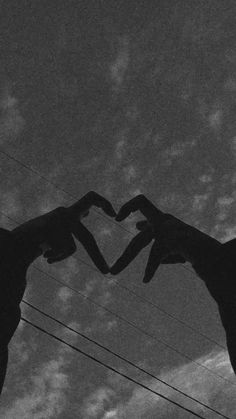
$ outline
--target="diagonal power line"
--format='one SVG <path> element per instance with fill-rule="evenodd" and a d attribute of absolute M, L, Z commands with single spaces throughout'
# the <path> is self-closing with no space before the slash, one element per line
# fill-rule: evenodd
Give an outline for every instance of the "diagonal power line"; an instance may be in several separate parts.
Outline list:
<path fill-rule="evenodd" d="M 235 386 L 236 384 L 217 373 L 212 371 L 211 369 L 203 365 L 182 352 L 178 350 L 171 345 L 158 338 L 154 335 L 141 328 L 134 323 L 121 316 L 90 298 L 84 295 L 84 294 L 63 282 L 59 280 L 52 275 L 48 273 L 37 267 L 33 268 L 37 270 L 50 278 L 50 279 L 62 284 L 66 287 L 74 291 L 85 298 L 89 301 L 98 306 L 123 322 L 124 322 L 130 326 L 135 329 L 140 333 L 147 336 L 153 340 L 161 344 L 181 356 L 185 358 L 204 369 L 209 373 Z M 100 274 L 105 277 L 105 275 L 101 274 L 97 269 L 93 267 L 89 264 L 81 259 L 78 258 L 82 263 L 94 270 Z M 10 219 L 16 223 L 16 221 L 2 212 L 6 217 Z M 132 291 L 139 299 L 144 299 L 137 294 L 136 294 Z M 124 288 L 124 287 L 117 284 L 116 286 L 119 287 Z M 125 287 L 126 290 L 131 291 L 130 289 Z M 146 304 L 149 300 L 145 300 Z"/>
<path fill-rule="evenodd" d="M 2 148 L 0 148 L 0 152 L 8 158 L 21 166 L 35 175 L 39 177 L 47 183 L 52 186 L 57 190 L 62 192 L 70 198 L 70 199 L 77 200 L 77 197 L 69 192 L 63 188 L 60 187 L 55 183 L 51 181 L 45 176 L 43 175 L 38 171 L 30 166 L 27 165 L 20 160 L 10 154 L 5 150 Z M 107 217 L 104 213 L 101 212 L 96 210 L 95 208 L 91 208 L 91 210 L 95 212 L 101 217 L 105 219 L 110 223 L 123 230 L 130 234 L 130 235 L 135 236 L 135 234 L 127 229 L 122 225 L 121 224 L 116 222 L 111 218 Z M 180 267 L 190 272 L 195 277 L 196 277 L 195 272 L 183 265 Z"/>
<path fill-rule="evenodd" d="M 6 150 L 0 149 L 0 152 L 8 158 L 14 161 L 35 175 L 36 175 L 51 185 L 56 189 L 61 191 L 72 199 L 77 199 L 76 197 L 59 186 L 53 182 L 47 179 L 48 178 L 37 171 L 37 170 L 27 165 L 18 159 L 8 153 Z M 149 300 L 144 298 L 137 294 L 135 292 L 124 286 L 120 285 L 115 281 L 117 287 L 125 289 L 128 292 L 132 294 L 145 303 L 157 308 L 160 311 L 173 318 L 183 324 L 187 327 L 195 332 L 220 347 L 225 349 L 223 346 L 216 342 L 212 339 L 206 336 L 189 325 L 166 312 L 158 306 Z M 234 385 L 236 385 L 220 375 L 213 372 L 213 371 L 197 362 L 192 360 L 191 358 L 185 355 L 181 352 L 171 347 L 171 349 L 205 369 L 206 369 L 212 374 L 229 382 Z M 111 219 L 106 216 L 102 213 L 94 209 L 94 211 L 109 222 L 114 223 L 117 227 L 117 224 Z M 78 258 L 81 263 L 88 265 L 91 269 L 95 270 L 100 273 L 99 271 L 84 261 Z M 134 234 L 122 226 L 123 225 L 118 224 L 118 227 L 124 230 L 133 236 Z M 180 266 L 188 271 L 189 271 L 195 276 L 194 272 L 186 267 Z M 161 341 L 162 344 L 168 347 L 171 346 Z M 156 337 L 152 336 L 152 338 L 160 342 Z"/>
<path fill-rule="evenodd" d="M 64 193 L 66 195 L 71 199 L 76 200 L 78 200 L 78 197 L 70 193 L 64 189 L 60 187 L 55 183 L 51 181 L 45 176 L 43 175 L 35 169 L 30 166 L 27 165 L 20 160 L 15 157 L 11 155 L 2 148 L 1 147 L 0 152 L 1 154 L 5 155 L 8 159 L 12 160 L 21 166 L 35 175 L 39 177 L 47 183 L 52 186 L 57 190 Z M 108 221 L 113 224 L 117 226 L 117 222 L 114 221 L 101 212 L 100 212 L 94 208 L 90 209 L 95 212 Z M 122 225 L 118 224 L 119 228 L 129 233 L 130 234 L 132 234 L 129 230 L 122 226 Z"/>
<path fill-rule="evenodd" d="M 148 391 L 171 403 L 185 411 L 201 419 L 205 419 L 204 417 L 197 413 L 172 400 L 158 392 L 152 389 L 138 381 L 121 372 L 102 361 L 75 346 L 70 344 L 64 340 L 47 331 L 41 327 L 38 326 L 34 324 L 34 323 L 23 317 L 20 318 L 25 322 L 29 324 L 38 330 L 64 344 L 72 349 L 77 352 L 83 355 L 99 364 L 108 369 L 123 377 L 137 385 L 138 385 Z M 222 415 L 223 414 L 217 412 L 221 417 Z M 224 417 L 228 419 L 230 419 L 229 417 L 223 416 Z"/>
<path fill-rule="evenodd" d="M 37 267 L 33 268 L 47 276 L 52 280 L 57 282 L 75 292 L 95 305 L 101 308 L 105 311 L 109 313 L 114 317 L 118 318 L 121 321 L 127 324 L 134 329 L 135 329 L 141 334 L 146 336 L 176 353 L 182 357 L 187 359 L 198 366 L 205 370 L 212 375 L 232 385 L 236 386 L 236 383 L 235 383 L 219 374 L 211 370 L 211 369 L 197 361 L 192 359 L 191 357 L 185 354 L 181 351 L 173 347 L 172 345 L 168 344 L 161 339 L 156 337 L 157 336 L 141 328 L 131 321 L 109 309 L 103 305 L 95 301 L 78 290 L 68 285 L 64 282 L 56 278 L 52 275 L 47 273 L 41 269 Z"/>
<path fill-rule="evenodd" d="M 145 370 L 144 368 L 140 367 L 131 361 L 120 355 L 103 345 L 93 339 L 89 337 L 85 334 L 76 330 L 73 328 L 68 326 L 64 323 L 52 316 L 36 307 L 32 304 L 25 300 L 22 300 L 24 304 L 25 304 L 34 310 L 38 312 L 44 316 L 54 321 L 68 330 L 69 330 L 90 342 L 103 349 L 107 352 L 113 355 L 119 359 L 125 362 L 151 377 L 177 392 L 204 407 L 210 410 L 224 418 L 229 419 L 228 417 L 223 414 L 212 408 L 206 404 L 187 394 L 176 387 L 172 385 L 161 379 L 155 375 Z"/>
<path fill-rule="evenodd" d="M 43 175 L 38 171 L 30 166 L 27 165 L 20 160 L 10 154 L 5 150 L 2 148 L 0 148 L 0 152 L 8 158 L 21 166 L 35 175 L 39 177 L 47 183 L 54 187 L 57 190 L 62 192 L 66 195 L 71 199 L 78 199 L 75 196 L 63 188 L 60 187 L 55 183 L 51 181 L 45 176 Z M 111 218 L 107 217 L 104 213 L 98 211 L 94 208 L 90 209 L 95 212 L 101 217 L 107 220 L 108 222 L 113 224 L 117 227 L 133 236 L 135 236 L 135 234 L 127 229 L 122 225 L 121 224 L 116 222 Z M 181 265 L 181 268 L 185 269 L 185 270 L 190 272 L 195 278 L 196 276 L 195 272 L 183 265 Z"/>
<path fill-rule="evenodd" d="M 144 297 L 139 295 L 129 288 L 123 285 L 119 284 L 119 281 L 113 278 L 111 278 L 117 288 L 123 289 L 127 292 L 146 304 L 153 307 L 164 314 L 170 318 L 183 325 L 194 332 L 194 333 L 199 335 L 222 349 L 226 350 L 225 346 L 220 344 L 216 341 L 208 336 L 197 330 L 193 327 L 187 323 L 173 315 L 169 313 L 155 303 Z M 67 285 L 65 282 L 58 280 L 52 275 L 47 273 L 39 268 L 33 267 L 44 274 L 48 276 L 52 279 L 62 284 L 66 287 L 84 296 L 81 292 Z M 77 258 L 80 262 L 96 272 L 101 276 L 105 277 L 107 280 L 107 277 L 103 274 L 95 267 L 85 261 L 77 256 Z M 0 211 L 3 215 L 11 220 L 19 226 L 20 222 L 7 215 L 2 211 Z M 192 270 L 188 269 L 193 275 L 194 275 Z M 137 285 L 134 285 L 137 289 Z M 24 222 L 26 221 L 22 221 L 22 223 Z"/>

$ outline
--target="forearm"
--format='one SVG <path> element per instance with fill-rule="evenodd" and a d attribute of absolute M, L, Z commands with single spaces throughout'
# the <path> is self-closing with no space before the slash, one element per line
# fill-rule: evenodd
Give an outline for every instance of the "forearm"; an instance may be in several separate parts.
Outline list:
<path fill-rule="evenodd" d="M 212 278 L 212 272 L 220 257 L 221 257 L 222 245 L 219 241 L 208 235 L 192 227 L 190 233 L 186 240 L 185 246 L 186 252 L 186 258 L 191 264 L 194 270 L 199 277 L 207 284 L 211 283 L 212 280 L 216 281 L 215 274 Z"/>
<path fill-rule="evenodd" d="M 211 263 L 217 256 L 220 250 L 222 245 L 219 241 L 208 235 L 194 228 L 193 234 L 186 238 L 186 252 L 188 256 L 190 262 L 194 268 L 200 264 L 207 263 L 205 264 Z"/>
<path fill-rule="evenodd" d="M 235 295 L 235 288 L 236 266 L 235 260 L 236 248 L 236 238 L 226 243 L 220 243 L 220 246 L 210 256 L 206 263 L 196 263 L 193 267 L 200 278 L 204 280 L 208 286 L 209 290 L 211 289 L 221 289 L 221 291 L 217 294 L 222 296 L 228 294 L 229 297 Z"/>

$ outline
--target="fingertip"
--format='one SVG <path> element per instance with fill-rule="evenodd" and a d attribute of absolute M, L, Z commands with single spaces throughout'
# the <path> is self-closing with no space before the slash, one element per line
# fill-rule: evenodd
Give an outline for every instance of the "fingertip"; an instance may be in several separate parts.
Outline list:
<path fill-rule="evenodd" d="M 117 219 L 115 220 L 119 222 L 123 220 L 125 217 L 118 213 L 118 216 L 117 214 L 115 219 Z"/>
<path fill-rule="evenodd" d="M 112 266 L 109 271 L 112 275 L 116 275 L 117 274 L 116 269 L 115 270 Z"/>
<path fill-rule="evenodd" d="M 110 210 L 110 216 L 114 218 L 114 217 L 118 216 L 117 215 L 116 211 L 112 208 Z"/>
<path fill-rule="evenodd" d="M 117 215 L 116 212 L 112 206 L 109 202 L 105 202 L 107 203 L 103 206 L 103 210 L 108 216 L 112 217 L 115 217 Z"/>
<path fill-rule="evenodd" d="M 110 272 L 110 268 L 109 267 L 105 261 L 100 261 L 98 264 L 98 260 L 96 264 L 95 262 L 96 267 L 99 269 L 102 274 L 108 274 Z"/>
<path fill-rule="evenodd" d="M 116 221 L 120 221 L 124 220 L 127 216 L 127 214 L 123 207 L 118 211 L 118 212 L 116 216 Z"/>
<path fill-rule="evenodd" d="M 106 275 L 106 274 L 110 273 L 110 271 L 109 267 L 104 267 L 100 269 L 102 274 Z"/>
<path fill-rule="evenodd" d="M 151 278 L 147 276 L 144 276 L 143 281 L 143 283 L 149 283 L 151 280 Z"/>
<path fill-rule="evenodd" d="M 140 221 L 136 223 L 136 228 L 140 231 L 146 230 L 148 226 L 148 222 L 144 220 L 142 221 Z"/>

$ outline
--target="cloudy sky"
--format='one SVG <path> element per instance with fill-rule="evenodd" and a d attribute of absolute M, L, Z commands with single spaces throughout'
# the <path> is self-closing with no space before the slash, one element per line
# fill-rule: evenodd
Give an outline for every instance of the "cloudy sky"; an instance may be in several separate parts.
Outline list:
<path fill-rule="evenodd" d="M 235 122 L 236 100 L 236 2 L 218 0 L 142 1 L 24 1 L 1 0 L 0 5 L 0 149 L 1 227 L 15 228 L 14 220 L 23 221 L 61 205 L 66 206 L 93 189 L 111 200 L 116 210 L 126 201 L 139 193 L 144 193 L 163 210 L 167 211 L 224 242 L 236 236 L 234 219 L 236 196 L 236 126 Z M 145 286 L 141 281 L 147 255 L 147 248 L 118 278 L 104 277 L 97 272 L 79 244 L 77 253 L 66 261 L 50 267 L 40 259 L 28 270 L 29 281 L 25 299 L 79 331 L 85 334 L 191 396 L 232 418 L 236 415 L 235 387 L 236 383 L 225 348 L 225 338 L 215 303 L 208 294 L 201 280 L 179 265 L 161 267 L 150 284 Z M 155 419 L 190 418 L 190 414 L 115 374 L 22 322 L 11 342 L 9 366 L 0 408 L 0 417 L 4 419 Z M 22 303 L 23 316 L 133 378 L 207 418 L 217 418 L 215 414 L 181 395 L 37 313 Z M 139 213 L 129 218 L 120 226 L 101 216 L 100 212 L 92 211 L 85 223 L 94 234 L 108 262 L 112 263 L 119 255 L 135 232 L 135 220 L 140 219 Z M 49 181 L 29 171 L 26 166 L 32 168 Z M 21 162 L 24 166 L 7 156 L 4 151 Z M 49 182 L 54 183 L 65 192 L 54 187 Z"/>

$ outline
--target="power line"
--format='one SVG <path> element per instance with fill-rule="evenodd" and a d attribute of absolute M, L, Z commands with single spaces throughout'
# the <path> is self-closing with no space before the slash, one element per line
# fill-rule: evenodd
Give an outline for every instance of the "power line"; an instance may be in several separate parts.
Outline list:
<path fill-rule="evenodd" d="M 13 156 L 9 154 L 9 153 L 2 149 L 0 149 L 0 153 L 1 153 L 7 157 L 7 158 L 12 160 L 27 170 L 32 172 L 35 176 L 36 175 L 52 186 L 56 189 L 62 192 L 72 199 L 78 199 L 75 196 L 48 179 L 47 177 L 43 175 L 35 169 L 30 166 L 27 165 L 20 160 Z M 98 214 L 101 217 L 105 219 L 109 222 L 113 224 L 117 227 L 125 231 L 131 235 L 134 236 L 136 235 L 130 231 L 120 224 L 115 222 L 110 218 L 109 218 L 104 214 L 98 211 L 94 208 L 91 209 Z M 196 276 L 195 272 L 183 265 L 181 265 L 181 269 L 182 268 L 189 272 L 194 276 L 192 277 L 196 277 Z"/>
<path fill-rule="evenodd" d="M 123 289 L 129 293 L 136 297 L 141 301 L 153 307 L 167 316 L 173 319 L 191 330 L 195 333 L 201 336 L 210 342 L 214 344 L 222 349 L 226 350 L 226 347 L 220 344 L 213 339 L 207 336 L 201 332 L 197 330 L 182 320 L 172 315 L 162 308 L 148 299 L 144 297 L 139 295 L 129 288 L 123 285 L 119 284 L 118 280 L 112 278 L 112 281 L 115 282 L 117 288 Z M 65 283 L 56 279 L 52 275 L 48 274 L 44 271 L 39 268 L 33 267 L 42 273 L 50 276 L 54 280 L 62 284 L 66 287 L 78 293 L 83 296 L 84 296 L 82 293 L 75 289 L 70 287 Z M 98 269 L 77 256 L 77 260 L 88 267 L 107 279 L 107 277 L 98 270 Z M 17 224 L 21 224 L 15 220 L 11 217 L 5 214 L 4 212 L 0 211 L 3 215 L 11 220 Z M 195 274 L 192 271 L 188 269 L 193 275 Z M 107 309 L 102 306 L 105 310 Z M 136 287 L 138 286 L 134 285 Z"/>
<path fill-rule="evenodd" d="M 26 170 L 30 171 L 42 179 L 47 183 L 54 187 L 56 189 L 62 192 L 68 196 L 72 199 L 78 199 L 75 196 L 48 179 L 47 177 L 43 175 L 35 169 L 30 166 L 27 165 L 20 160 L 10 154 L 1 148 L 0 152 L 8 158 L 14 161 L 18 164 L 25 168 Z M 109 218 L 104 214 L 92 208 L 93 211 L 95 212 L 101 217 L 105 219 L 109 222 L 113 224 L 117 227 L 125 231 L 133 236 L 135 236 L 136 235 L 124 227 L 120 224 L 115 222 L 110 218 Z M 181 265 L 182 268 L 192 273 L 194 277 L 196 276 L 194 272 L 190 269 L 186 267 L 183 265 Z"/>
<path fill-rule="evenodd" d="M 75 196 L 48 179 L 47 177 L 43 175 L 35 169 L 30 166 L 27 165 L 20 160 L 13 156 L 9 154 L 9 153 L 2 149 L 0 149 L 0 153 L 1 153 L 7 157 L 7 158 L 12 160 L 23 167 L 27 170 L 32 172 L 32 173 L 36 175 L 52 186 L 56 189 L 62 192 L 68 196 L 72 199 L 78 199 Z M 115 222 L 110 218 L 109 218 L 104 214 L 98 211 L 94 208 L 91 209 L 98 214 L 101 217 L 105 219 L 109 222 L 113 224 L 117 227 L 125 231 L 131 235 L 134 236 L 136 235 L 124 227 L 120 224 Z M 195 272 L 183 265 L 181 265 L 181 267 L 192 274 L 195 279 L 196 275 Z M 220 346 L 220 345 L 215 342 L 213 343 L 215 343 Z"/>
<path fill-rule="evenodd" d="M 60 338 L 40 327 L 34 324 L 34 323 L 23 317 L 21 317 L 22 320 L 47 335 L 53 338 L 69 347 L 79 353 L 94 361 L 99 364 L 108 369 L 123 377 L 137 385 L 152 393 L 184 410 L 201 419 L 205 419 L 204 417 L 193 411 L 187 408 L 163 395 L 143 384 L 136 380 L 108 365 L 107 364 L 84 351 L 80 349 Z M 229 419 L 231 418 L 226 418 Z"/>
<path fill-rule="evenodd" d="M 89 297 L 85 295 L 75 288 L 69 286 L 64 282 L 58 279 L 37 267 L 33 268 L 37 270 L 56 282 L 57 282 L 81 296 L 100 308 L 109 313 L 114 317 L 118 318 L 121 321 L 127 324 L 132 328 L 137 330 L 141 334 L 146 336 L 171 350 L 175 352 L 179 355 L 187 359 L 204 369 L 209 373 L 235 386 L 236 384 L 230 380 L 216 373 L 209 368 L 194 360 L 182 352 L 158 338 L 153 334 L 148 332 L 129 320 L 123 317 L 111 310 Z"/>
<path fill-rule="evenodd" d="M 91 298 L 85 295 L 78 290 L 68 285 L 64 282 L 58 279 L 37 267 L 33 268 L 47 276 L 54 281 L 59 283 L 69 289 L 75 292 L 95 305 L 104 310 L 136 330 L 140 333 L 159 343 L 171 350 L 175 352 L 179 355 L 185 358 L 204 369 L 209 373 L 235 386 L 236 384 L 222 376 L 216 373 L 209 368 L 194 360 L 190 357 L 177 349 L 158 338 L 154 335 L 141 328 L 134 323 L 130 321 L 116 313 L 99 303 L 98 303 Z"/>
<path fill-rule="evenodd" d="M 154 335 L 144 330 L 132 322 L 115 313 L 102 305 L 96 302 L 90 298 L 86 296 L 77 290 L 69 286 L 62 281 L 60 281 L 50 274 L 47 273 L 39 268 L 35 267 L 34 268 L 47 276 L 51 279 L 62 284 L 66 287 L 85 297 L 94 304 L 100 307 L 114 316 L 118 318 L 133 328 L 137 330 L 142 334 L 147 336 L 152 339 L 178 354 L 179 355 L 185 358 L 204 369 L 213 375 L 235 386 L 236 384 L 222 376 L 214 372 L 209 368 L 194 360 L 190 357 L 177 349 L 158 338 Z M 84 261 L 78 258 L 80 261 L 92 269 L 101 274 L 97 269 L 92 267 L 91 265 Z M 140 298 L 141 300 L 144 299 L 133 292 L 133 294 Z M 122 286 L 116 285 L 119 287 L 123 288 Z M 127 290 L 131 291 L 128 287 Z M 13 219 L 7 216 L 8 218 Z M 104 276 L 106 275 L 101 275 Z"/>
<path fill-rule="evenodd" d="M 50 181 L 44 176 L 34 169 L 26 165 L 19 160 L 15 158 L 8 153 L 4 150 L 0 150 L 1 153 L 8 157 L 8 158 L 13 160 L 19 164 L 23 167 L 29 170 L 33 173 L 45 180 L 47 183 L 51 184 L 54 188 L 59 190 L 74 199 L 75 198 L 76 199 L 74 196 L 63 189 L 58 187 L 55 183 Z M 94 211 L 104 218 L 110 222 L 111 222 L 116 225 L 118 225 L 112 220 L 111 220 L 107 217 L 94 209 Z M 120 228 L 124 230 L 130 234 L 132 234 L 130 231 L 123 227 L 124 226 L 119 225 Z M 178 321 L 173 315 L 172 317 L 169 313 L 165 313 L 168 315 Z M 187 325 L 186 326 L 190 328 L 196 332 L 196 330 L 191 327 L 192 326 Z M 213 342 L 219 346 L 223 347 L 222 346 L 212 340 L 212 342 Z M 183 266 L 185 269 L 193 273 L 192 271 L 188 269 Z M 136 295 L 139 299 L 141 297 L 134 293 L 132 294 Z M 149 305 L 150 303 L 154 306 L 157 306 L 148 301 Z M 129 288 L 124 287 L 129 291 L 132 291 L 128 289 Z M 184 324 L 186 324 L 180 320 L 178 320 Z M 204 335 L 199 332 L 203 337 Z M 208 340 L 211 340 L 211 339 L 208 338 Z"/>
<path fill-rule="evenodd" d="M 170 384 L 169 384 L 155 375 L 151 373 L 140 367 L 131 361 L 118 354 L 110 349 L 89 337 L 85 334 L 76 330 L 73 328 L 68 326 L 64 323 L 52 316 L 48 314 L 36 307 L 32 304 L 23 299 L 23 303 L 30 307 L 44 316 L 54 321 L 69 330 L 75 333 L 81 337 L 110 353 L 116 357 L 132 366 L 163 384 L 188 398 L 195 402 L 219 415 L 224 418 L 229 419 L 228 417 L 198 400 L 182 391 Z"/>
<path fill-rule="evenodd" d="M 207 340 L 216 345 L 222 349 L 226 349 L 226 347 L 220 344 L 213 339 L 207 336 L 194 328 L 182 320 L 172 315 L 162 308 L 148 299 L 144 297 L 139 295 L 129 288 L 123 285 L 119 284 L 118 280 L 112 278 L 112 281 L 115 282 L 117 288 L 123 289 L 140 300 L 141 301 L 153 307 L 167 316 L 182 324 L 186 327 L 193 331 L 194 333 L 198 334 L 203 337 Z M 95 267 L 84 261 L 84 260 L 77 256 L 77 260 L 81 261 L 80 262 L 96 272 L 101 276 L 102 276 L 107 279 L 107 277 L 103 274 Z M 66 286 L 65 282 L 64 285 Z"/>
<path fill-rule="evenodd" d="M 150 333 L 138 326 L 136 324 L 114 312 L 101 304 L 98 303 L 89 297 L 88 297 L 77 290 L 69 286 L 69 288 L 85 298 L 92 303 L 106 311 L 123 322 L 127 324 L 132 328 L 135 329 L 141 334 L 146 336 L 167 348 L 176 353 L 182 357 L 187 359 L 198 366 L 202 368 L 212 375 L 223 380 L 232 385 L 236 386 L 236 384 L 230 380 L 217 373 L 213 371 L 209 368 L 207 366 L 203 365 L 197 361 L 192 359 L 191 357 L 187 355 L 175 348 L 171 345 L 158 338 L 154 334 Z M 66 287 L 68 286 L 62 281 L 59 282 Z M 40 271 L 48 276 L 44 271 L 40 270 Z M 50 276 L 54 281 L 54 277 L 50 275 Z M 56 279 L 57 283 L 59 280 Z"/>
<path fill-rule="evenodd" d="M 123 289 L 140 300 L 141 301 L 155 308 L 159 311 L 163 313 L 167 316 L 182 324 L 197 334 L 198 334 L 203 337 L 207 340 L 216 345 L 222 349 L 226 349 L 226 347 L 220 344 L 213 339 L 205 335 L 188 324 L 182 320 L 169 313 L 162 308 L 159 307 L 159 306 L 148 299 L 144 297 L 139 295 L 129 288 L 123 285 L 119 284 L 118 280 L 112 278 L 112 281 L 115 282 L 117 288 L 119 288 Z M 96 272 L 101 276 L 105 277 L 107 280 L 107 277 L 103 274 L 95 267 L 84 261 L 84 260 L 77 256 L 77 260 L 81 261 L 80 262 Z"/>
<path fill-rule="evenodd" d="M 62 192 L 70 198 L 71 199 L 76 200 L 79 199 L 72 194 L 68 192 L 64 189 L 60 187 L 56 184 L 48 179 L 47 178 L 47 177 L 43 175 L 35 169 L 30 166 L 27 165 L 7 152 L 1 148 L 0 153 L 1 153 L 11 160 L 22 166 L 22 167 L 36 175 L 52 186 L 57 190 Z M 92 210 L 111 223 L 117 226 L 117 223 L 111 219 L 110 219 L 105 215 L 101 212 L 97 211 L 94 207 Z M 118 227 L 123 230 L 129 233 L 129 234 L 133 234 L 131 232 L 124 227 L 118 223 Z"/>
<path fill-rule="evenodd" d="M 4 150 L 0 148 L 0 152 L 10 159 L 41 178 L 49 184 L 51 184 L 55 189 L 59 190 L 69 196 L 70 198 L 77 199 L 77 198 L 65 190 L 61 188 L 53 182 L 49 181 L 46 177 L 33 168 L 23 163 L 18 159 L 8 153 Z M 143 301 L 148 304 L 154 306 L 159 310 L 161 309 L 157 305 L 142 297 L 135 293 L 135 292 L 124 286 L 117 284 L 117 287 L 125 289 L 130 293 L 136 296 L 139 300 Z M 186 358 L 208 370 L 213 374 L 227 381 L 230 381 L 223 377 L 218 374 L 212 372 L 209 368 L 205 367 L 193 360 L 189 357 L 183 354 L 179 351 L 172 348 L 171 349 L 180 354 Z M 104 218 L 110 222 L 113 222 L 116 226 L 117 224 L 107 217 L 98 211 L 94 211 Z M 205 337 L 200 331 L 199 333 L 203 336 L 218 346 L 222 347 L 222 346 L 210 338 Z M 97 269 L 93 268 L 93 267 L 82 260 L 78 258 L 81 262 L 89 266 L 94 270 L 100 273 Z M 118 224 L 119 227 L 127 232 L 132 235 L 135 235 L 123 227 L 122 225 Z M 183 266 L 183 268 L 191 272 L 195 277 L 195 274 L 189 269 Z M 195 329 L 188 325 L 186 326 L 198 333 Z M 163 342 L 164 345 L 169 346 Z M 186 324 L 182 321 L 180 321 L 184 324 Z M 170 317 L 172 316 L 168 314 Z M 175 317 L 175 320 L 179 321 L 177 320 Z M 157 340 L 157 338 L 154 339 Z"/>

